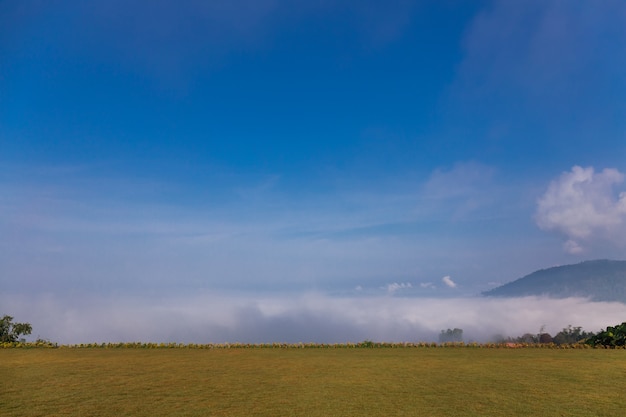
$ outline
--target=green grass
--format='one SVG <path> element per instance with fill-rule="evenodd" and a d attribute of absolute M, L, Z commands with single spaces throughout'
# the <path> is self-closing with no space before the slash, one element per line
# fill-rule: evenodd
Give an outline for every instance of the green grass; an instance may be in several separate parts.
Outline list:
<path fill-rule="evenodd" d="M 428 348 L 382 349 L 78 349 L 0 349 L 0 416 L 364 416 L 622 416 L 626 406 L 626 350 Z"/>

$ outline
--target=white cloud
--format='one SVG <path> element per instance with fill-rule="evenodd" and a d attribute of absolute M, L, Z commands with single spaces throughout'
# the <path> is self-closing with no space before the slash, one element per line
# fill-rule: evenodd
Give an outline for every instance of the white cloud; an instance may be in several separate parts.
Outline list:
<path fill-rule="evenodd" d="M 407 282 L 408 283 L 393 283 L 386 285 L 386 289 L 389 294 L 393 294 L 397 291 L 403 289 L 407 289 L 412 288 L 412 284 Z"/>
<path fill-rule="evenodd" d="M 599 239 L 608 239 L 614 241 L 623 241 L 626 221 L 626 192 L 614 192 L 614 187 L 624 181 L 624 174 L 615 169 L 605 169 L 597 174 L 592 167 L 583 168 L 575 165 L 570 172 L 565 172 L 557 179 L 551 182 L 547 190 L 538 201 L 535 219 L 538 226 L 544 230 L 557 232 L 563 235 L 568 239 L 564 247 L 567 252 L 574 254 L 583 252 L 583 244 Z"/>
<path fill-rule="evenodd" d="M 434 284 L 430 282 L 423 282 L 425 283 L 420 283 L 420 287 L 423 288 L 427 288 L 434 289 L 436 288 Z"/>
<path fill-rule="evenodd" d="M 452 280 L 450 276 L 445 276 L 442 279 L 442 281 L 447 287 L 452 288 L 456 288 L 457 286 L 457 284 Z"/>
<path fill-rule="evenodd" d="M 581 246 L 575 241 L 570 239 L 565 242 L 563 246 L 565 252 L 572 254 L 579 254 L 584 252 L 584 248 Z"/>

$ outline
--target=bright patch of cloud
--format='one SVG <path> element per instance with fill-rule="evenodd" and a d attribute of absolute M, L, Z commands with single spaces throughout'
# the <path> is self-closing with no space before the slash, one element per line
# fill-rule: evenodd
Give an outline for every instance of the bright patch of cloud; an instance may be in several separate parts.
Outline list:
<path fill-rule="evenodd" d="M 565 252 L 572 254 L 579 254 L 584 252 L 584 248 L 581 246 L 575 241 L 570 239 L 565 242 L 563 246 Z"/>
<path fill-rule="evenodd" d="M 392 283 L 387 285 L 386 289 L 389 294 L 393 294 L 397 291 L 403 289 L 407 289 L 412 288 L 412 284 L 407 282 L 405 283 Z"/>
<path fill-rule="evenodd" d="M 447 287 L 452 288 L 456 288 L 457 286 L 457 284 L 452 280 L 450 276 L 445 276 L 442 279 L 442 281 Z"/>
<path fill-rule="evenodd" d="M 575 165 L 570 172 L 565 172 L 557 179 L 551 182 L 547 190 L 538 202 L 535 218 L 537 224 L 541 229 L 560 233 L 568 239 L 564 247 L 567 252 L 574 254 L 583 252 L 583 244 L 596 239 L 623 240 L 624 236 L 624 226 L 626 222 L 626 192 L 614 193 L 614 187 L 624 181 L 624 174 L 615 169 L 606 169 L 596 173 L 593 167 L 583 168 Z"/>
<path fill-rule="evenodd" d="M 424 283 L 420 283 L 420 287 L 425 289 L 427 288 L 434 289 L 436 288 L 434 284 L 430 282 L 426 282 Z"/>

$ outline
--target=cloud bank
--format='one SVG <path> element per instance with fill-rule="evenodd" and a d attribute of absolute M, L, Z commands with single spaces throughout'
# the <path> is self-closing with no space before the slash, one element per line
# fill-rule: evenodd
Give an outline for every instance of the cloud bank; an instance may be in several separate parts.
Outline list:
<path fill-rule="evenodd" d="M 567 239 L 564 245 L 565 250 L 570 253 L 575 254 L 584 252 L 585 245 L 589 245 L 598 240 L 608 240 L 619 243 L 623 243 L 626 230 L 626 191 L 617 192 L 613 189 L 624 181 L 624 174 L 615 169 L 608 168 L 596 173 L 593 167 L 583 168 L 575 165 L 569 172 L 565 172 L 557 179 L 552 181 L 543 195 L 538 201 L 535 219 L 537 224 L 541 229 L 556 232 L 562 235 Z"/>
<path fill-rule="evenodd" d="M 517 336 L 527 332 L 537 333 L 542 326 L 553 335 L 569 324 L 593 331 L 621 322 L 626 315 L 626 305 L 619 303 L 599 303 L 577 298 L 555 300 L 535 297 L 512 299 L 486 298 L 465 298 L 443 299 L 383 296 L 371 297 L 336 297 L 315 293 L 297 295 L 261 296 L 206 293 L 192 296 L 167 298 L 82 296 L 64 297 L 49 295 L 34 296 L 7 294 L 0 296 L 0 304 L 4 312 L 10 312 L 17 320 L 30 322 L 33 326 L 33 338 L 42 337 L 60 343 L 74 343 L 136 341 L 201 343 L 239 342 L 244 343 L 285 342 L 291 343 L 304 342 L 333 343 L 356 342 L 368 339 L 379 341 L 436 341 L 440 330 L 448 328 L 463 328 L 466 341 L 488 341 L 496 335 Z"/>

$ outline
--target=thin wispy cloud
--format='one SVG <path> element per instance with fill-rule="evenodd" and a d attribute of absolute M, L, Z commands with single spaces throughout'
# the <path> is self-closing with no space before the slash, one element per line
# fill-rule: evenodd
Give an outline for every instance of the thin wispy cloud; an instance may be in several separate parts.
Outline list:
<path fill-rule="evenodd" d="M 347 24 L 346 34 L 356 34 L 365 49 L 382 48 L 400 37 L 411 20 L 413 5 L 410 1 L 381 7 L 374 2 L 367 7 L 358 7 L 348 1 L 297 3 L 272 0 L 236 0 L 228 2 L 186 2 L 175 5 L 160 0 L 148 5 L 140 1 L 119 1 L 97 2 L 88 6 L 76 1 L 66 1 L 53 6 L 29 0 L 20 2 L 20 6 L 4 6 L 0 26 L 8 26 L 15 33 L 25 31 L 45 13 L 63 20 L 64 28 L 41 27 L 54 42 L 52 48 L 58 43 L 66 43 L 68 53 L 98 57 L 105 65 L 117 65 L 121 70 L 131 73 L 135 72 L 152 81 L 162 89 L 178 91 L 183 97 L 191 92 L 201 74 L 208 72 L 218 72 L 244 53 L 252 54 L 271 51 L 276 39 L 292 31 L 294 26 L 303 27 L 312 20 L 320 19 L 329 14 L 341 15 Z M 77 32 L 81 33 L 80 38 L 72 35 Z"/>
<path fill-rule="evenodd" d="M 486 187 L 490 187 L 494 185 L 495 168 L 472 161 L 468 162 L 460 162 L 448 169 L 442 168 L 438 168 L 433 171 L 424 185 L 423 191 L 428 198 L 440 199 L 470 198 L 483 193 Z"/>
<path fill-rule="evenodd" d="M 478 215 L 483 216 L 493 208 L 494 200 L 493 195 L 502 192 L 495 178 L 496 170 L 492 167 L 473 161 L 460 162 L 449 168 L 438 168 L 433 171 L 423 185 L 421 197 L 423 201 L 423 207 L 419 207 L 422 211 L 430 205 L 434 215 L 447 214 L 452 221 L 463 220 Z"/>
<path fill-rule="evenodd" d="M 477 15 L 468 29 L 464 40 L 465 58 L 461 65 L 456 87 L 463 91 L 462 97 L 472 100 L 482 100 L 480 107 L 492 114 L 493 106 L 503 105 L 503 95 L 517 97 L 516 102 L 507 102 L 509 110 L 501 121 L 516 126 L 520 123 L 528 123 L 528 118 L 549 126 L 587 127 L 585 122 L 592 113 L 594 121 L 609 120 L 613 117 L 594 104 L 613 84 L 622 94 L 625 86 L 621 75 L 616 71 L 624 62 L 626 56 L 622 47 L 626 39 L 623 23 L 626 5 L 619 1 L 604 2 L 600 5 L 592 2 L 581 2 L 574 5 L 567 2 L 537 0 L 518 2 L 499 0 Z M 580 116 L 577 121 L 571 116 Z"/>

